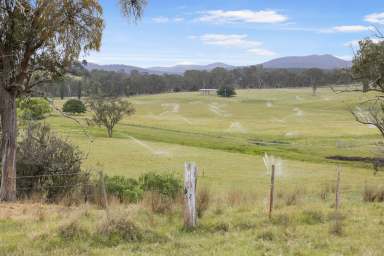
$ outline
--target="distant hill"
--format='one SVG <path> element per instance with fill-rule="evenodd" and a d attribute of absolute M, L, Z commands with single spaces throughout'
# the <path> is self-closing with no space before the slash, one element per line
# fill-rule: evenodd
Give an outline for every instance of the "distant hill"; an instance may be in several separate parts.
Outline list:
<path fill-rule="evenodd" d="M 271 60 L 262 64 L 266 68 L 286 68 L 293 69 L 291 68 L 304 69 L 312 68 L 329 69 L 334 69 L 347 68 L 351 67 L 352 63 L 351 61 L 347 61 L 336 57 L 332 55 L 320 55 L 298 56 L 284 57 Z"/>
<path fill-rule="evenodd" d="M 209 71 L 219 67 L 222 68 L 228 69 L 232 69 L 235 67 L 224 63 L 211 63 L 213 64 L 203 65 L 179 65 L 168 67 L 154 67 L 148 68 L 148 70 L 158 72 L 173 74 L 183 74 L 185 71 L 190 70 L 197 70 L 201 71 L 204 70 Z"/>
<path fill-rule="evenodd" d="M 214 63 L 206 65 L 179 65 L 168 67 L 157 67 L 143 68 L 134 66 L 119 64 L 101 65 L 90 62 L 85 66 L 87 70 L 96 70 L 113 71 L 118 72 L 131 73 L 131 71 L 136 70 L 141 73 L 156 74 L 182 74 L 188 70 L 205 70 L 209 71 L 215 68 L 219 67 L 227 69 L 231 69 L 235 66 L 231 66 L 224 63 Z"/>
<path fill-rule="evenodd" d="M 349 61 L 344 60 L 331 55 L 311 55 L 307 56 L 296 56 L 277 58 L 261 64 L 266 68 L 272 69 L 276 68 L 297 69 L 318 68 L 323 69 L 338 69 L 351 67 L 352 63 Z M 156 74 L 182 74 L 188 70 L 197 70 L 201 71 L 204 70 L 209 71 L 219 67 L 230 70 L 237 67 L 222 63 L 219 62 L 206 65 L 179 65 L 168 67 L 157 67 L 143 68 L 134 66 L 118 64 L 105 65 L 101 65 L 93 63 L 88 63 L 85 67 L 89 70 L 100 70 L 130 73 L 134 70 L 136 70 L 141 73 Z"/>
<path fill-rule="evenodd" d="M 98 70 L 111 71 L 128 73 L 128 74 L 132 72 L 130 71 L 136 70 L 140 72 L 141 73 L 147 72 L 149 71 L 143 68 L 134 66 L 119 64 L 101 65 L 89 62 L 85 66 L 85 68 L 88 70 Z"/>

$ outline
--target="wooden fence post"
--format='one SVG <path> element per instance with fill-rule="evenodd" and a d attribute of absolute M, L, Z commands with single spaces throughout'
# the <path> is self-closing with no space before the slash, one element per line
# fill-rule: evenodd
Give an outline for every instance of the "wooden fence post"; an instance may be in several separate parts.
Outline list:
<path fill-rule="evenodd" d="M 197 168 L 195 164 L 193 163 L 185 163 L 184 184 L 184 225 L 185 228 L 190 229 L 195 227 L 197 223 L 196 200 L 196 196 L 197 174 Z"/>
<path fill-rule="evenodd" d="M 337 176 L 336 185 L 336 189 L 335 208 L 337 212 L 340 206 L 340 181 L 341 167 L 339 166 L 337 166 Z"/>
<path fill-rule="evenodd" d="M 109 211 L 108 199 L 105 184 L 105 178 L 102 171 L 99 172 L 100 180 L 101 192 L 103 200 L 103 206 L 106 211 L 107 218 L 108 220 L 110 216 Z"/>
<path fill-rule="evenodd" d="M 274 191 L 275 175 L 275 166 L 273 163 L 271 171 L 271 183 L 270 192 L 269 209 L 269 217 L 271 220 L 272 214 L 273 205 L 274 195 Z"/>

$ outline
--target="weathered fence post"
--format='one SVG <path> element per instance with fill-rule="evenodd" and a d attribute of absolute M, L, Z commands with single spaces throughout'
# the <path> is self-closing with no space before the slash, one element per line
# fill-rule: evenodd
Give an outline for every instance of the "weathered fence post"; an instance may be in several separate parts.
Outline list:
<path fill-rule="evenodd" d="M 109 212 L 109 208 L 107 194 L 105 184 L 105 180 L 104 175 L 102 171 L 99 172 L 100 182 L 100 187 L 103 200 L 103 207 L 104 207 L 106 211 L 107 218 L 108 220 L 110 215 Z"/>
<path fill-rule="evenodd" d="M 269 209 L 269 218 L 273 217 L 272 216 L 273 203 L 274 197 L 274 191 L 275 175 L 275 166 L 276 165 L 272 164 L 271 173 L 271 183 L 270 192 Z"/>
<path fill-rule="evenodd" d="M 197 223 L 196 200 L 196 196 L 197 174 L 197 168 L 195 164 L 193 163 L 185 163 L 184 184 L 184 224 L 185 228 L 190 229 L 195 227 Z"/>
<path fill-rule="evenodd" d="M 337 166 L 337 174 L 336 187 L 336 191 L 335 206 L 336 212 L 337 212 L 340 206 L 340 181 L 341 167 L 339 166 Z"/>

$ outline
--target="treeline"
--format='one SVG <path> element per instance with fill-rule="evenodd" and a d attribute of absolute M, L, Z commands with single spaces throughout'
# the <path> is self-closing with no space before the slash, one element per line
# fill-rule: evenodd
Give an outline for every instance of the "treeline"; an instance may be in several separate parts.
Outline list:
<path fill-rule="evenodd" d="M 133 71 L 129 74 L 121 72 L 104 71 L 100 70 L 87 71 L 81 64 L 76 64 L 68 73 L 63 80 L 48 84 L 41 88 L 38 93 L 53 97 L 78 97 L 95 95 L 108 97 L 127 96 L 141 94 L 155 94 L 164 92 L 195 91 L 204 88 L 218 88 L 221 86 L 231 86 L 237 88 L 274 88 L 307 87 L 352 83 L 352 78 L 349 71 L 341 69 L 335 70 L 307 69 L 298 70 L 290 69 L 266 69 L 261 66 L 256 66 L 242 67 L 231 70 L 227 70 L 223 68 L 216 68 L 211 71 L 201 71 L 193 70 L 187 71 L 182 75 L 168 74 L 160 75 L 141 73 L 137 71 Z"/>

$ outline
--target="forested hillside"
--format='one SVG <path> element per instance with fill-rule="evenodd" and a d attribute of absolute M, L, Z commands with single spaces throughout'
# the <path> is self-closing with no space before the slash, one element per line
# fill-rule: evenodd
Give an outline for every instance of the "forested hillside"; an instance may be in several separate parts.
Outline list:
<path fill-rule="evenodd" d="M 352 78 L 348 70 L 343 69 L 327 70 L 323 70 L 314 68 L 310 69 L 267 69 L 260 65 L 256 66 L 243 67 L 230 70 L 222 68 L 216 68 L 210 71 L 188 70 L 183 75 L 169 74 L 159 75 L 143 73 L 134 70 L 129 73 L 120 72 L 97 70 L 88 71 L 83 65 L 76 64 L 68 71 L 68 75 L 63 80 L 50 83 L 39 89 L 38 94 L 54 97 L 77 97 L 94 95 L 103 96 L 125 96 L 143 94 L 152 94 L 175 91 L 194 91 L 204 88 L 218 88 L 221 86 L 232 86 L 236 88 L 274 88 L 297 87 L 306 87 L 332 85 L 339 84 L 347 84 L 352 82 Z"/>

